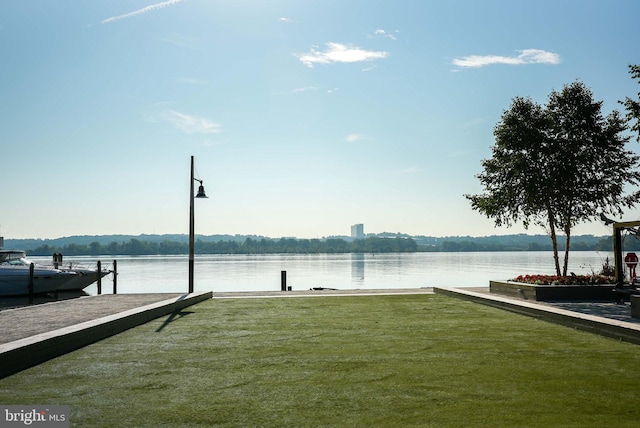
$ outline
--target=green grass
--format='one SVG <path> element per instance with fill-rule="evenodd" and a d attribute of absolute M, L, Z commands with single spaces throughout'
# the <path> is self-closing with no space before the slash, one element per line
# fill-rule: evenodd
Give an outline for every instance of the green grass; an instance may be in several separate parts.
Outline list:
<path fill-rule="evenodd" d="M 388 296 L 330 297 L 211 300 L 185 309 L 182 313 L 162 318 L 0 381 L 0 404 L 70 404 L 72 426 L 111 427 L 256 426 L 279 427 L 470 426 L 567 427 L 638 426 L 640 415 L 639 347 L 481 305 L 439 295 L 400 295 Z"/>

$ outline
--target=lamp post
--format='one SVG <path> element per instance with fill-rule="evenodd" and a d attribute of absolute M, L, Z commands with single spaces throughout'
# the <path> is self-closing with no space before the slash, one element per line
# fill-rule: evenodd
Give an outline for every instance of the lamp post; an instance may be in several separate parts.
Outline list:
<path fill-rule="evenodd" d="M 194 237 L 195 233 L 194 206 L 194 198 L 207 198 L 203 185 L 203 181 L 195 178 L 194 175 L 194 156 L 191 156 L 190 193 L 190 213 L 189 236 L 189 293 L 193 293 L 194 289 Z M 194 197 L 194 181 L 198 181 L 200 185 L 197 193 Z"/>

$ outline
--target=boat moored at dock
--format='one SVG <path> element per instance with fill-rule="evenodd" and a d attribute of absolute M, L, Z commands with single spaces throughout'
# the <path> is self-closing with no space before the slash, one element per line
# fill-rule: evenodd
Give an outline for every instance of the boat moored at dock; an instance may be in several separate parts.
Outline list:
<path fill-rule="evenodd" d="M 58 289 L 58 291 L 80 291 L 100 279 L 113 272 L 111 270 L 98 268 L 93 268 L 70 264 L 68 267 L 58 266 L 59 270 L 77 273 L 76 276 L 69 281 L 62 284 Z"/>
<path fill-rule="evenodd" d="M 5 296 L 15 296 L 33 294 L 43 294 L 57 291 L 62 286 L 68 282 L 78 277 L 78 273 L 71 271 L 66 271 L 36 264 L 28 260 L 24 251 L 16 250 L 0 250 L 0 295 Z M 31 265 L 33 265 L 33 274 L 31 274 Z"/>

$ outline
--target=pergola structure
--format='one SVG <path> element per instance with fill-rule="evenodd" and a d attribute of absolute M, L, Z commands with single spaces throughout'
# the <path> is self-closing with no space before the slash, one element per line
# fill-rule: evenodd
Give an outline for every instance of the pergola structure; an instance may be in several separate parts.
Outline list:
<path fill-rule="evenodd" d="M 625 288 L 624 281 L 624 272 L 622 236 L 622 231 L 627 230 L 631 230 L 640 227 L 640 221 L 630 221 L 626 222 L 613 222 L 614 257 L 615 261 L 615 268 L 616 290 L 621 290 Z M 630 288 L 635 288 L 632 283 Z"/>

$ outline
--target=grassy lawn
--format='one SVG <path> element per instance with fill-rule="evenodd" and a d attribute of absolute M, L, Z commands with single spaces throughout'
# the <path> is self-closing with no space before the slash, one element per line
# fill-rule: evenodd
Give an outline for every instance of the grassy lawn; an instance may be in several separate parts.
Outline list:
<path fill-rule="evenodd" d="M 478 426 L 558 426 L 567 427 L 638 426 L 640 419 L 640 347 L 469 302 L 439 295 L 235 299 L 207 301 L 1 380 L 0 395 L 1 404 L 70 404 L 72 426 L 101 427 L 265 426 L 269 427 Z"/>

